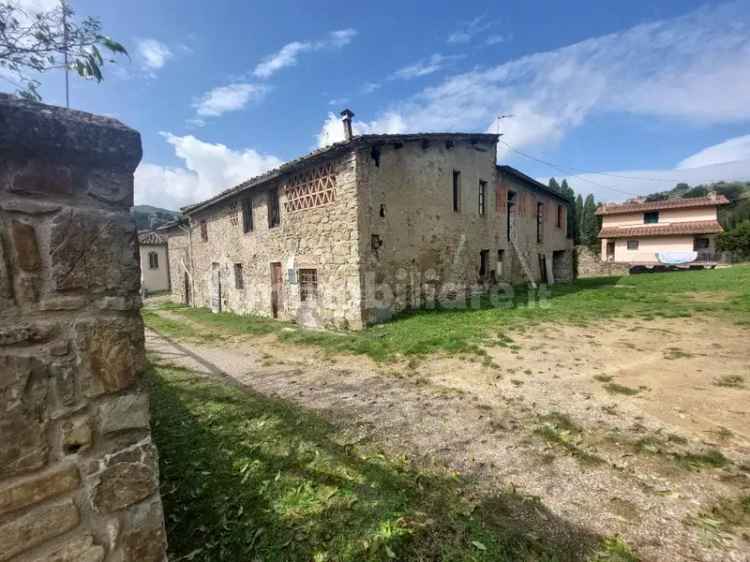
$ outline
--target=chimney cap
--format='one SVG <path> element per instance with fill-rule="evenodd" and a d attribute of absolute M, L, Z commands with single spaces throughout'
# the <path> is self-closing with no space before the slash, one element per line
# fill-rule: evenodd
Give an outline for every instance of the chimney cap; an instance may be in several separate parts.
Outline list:
<path fill-rule="evenodd" d="M 341 111 L 340 115 L 345 118 L 351 119 L 354 115 L 354 113 L 349 109 L 347 108 L 342 111 Z"/>

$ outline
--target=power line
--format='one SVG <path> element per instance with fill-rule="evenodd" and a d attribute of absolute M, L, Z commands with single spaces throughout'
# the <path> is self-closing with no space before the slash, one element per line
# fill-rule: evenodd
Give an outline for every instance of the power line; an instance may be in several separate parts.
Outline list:
<path fill-rule="evenodd" d="M 598 175 L 634 181 L 650 181 L 663 183 L 668 182 L 680 183 L 685 181 L 682 179 L 665 178 L 635 177 L 603 172 L 596 172 L 568 166 L 556 165 L 532 156 L 512 147 L 502 140 L 498 141 L 503 143 L 511 150 L 521 155 L 532 159 L 549 166 L 562 169 L 563 168 L 579 174 Z"/>
<path fill-rule="evenodd" d="M 512 146 L 500 139 L 499 141 L 503 144 L 510 150 L 522 156 L 562 172 L 567 173 L 564 167 L 555 164 L 538 158 L 514 148 Z M 584 181 L 596 186 L 630 196 L 639 197 L 640 194 L 629 192 L 605 185 L 583 177 L 578 176 L 576 180 Z M 568 171 L 575 169 L 573 168 L 568 168 Z"/>

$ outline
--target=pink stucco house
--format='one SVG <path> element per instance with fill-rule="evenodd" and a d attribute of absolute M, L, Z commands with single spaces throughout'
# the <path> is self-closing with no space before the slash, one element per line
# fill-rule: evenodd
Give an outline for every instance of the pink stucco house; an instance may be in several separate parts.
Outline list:
<path fill-rule="evenodd" d="M 714 263 L 716 235 L 724 231 L 718 221 L 718 206 L 730 203 L 724 196 L 712 192 L 709 196 L 697 198 L 679 198 L 648 202 L 636 200 L 620 204 L 603 204 L 597 210 L 597 215 L 602 216 L 602 228 L 598 236 L 601 240 L 601 260 L 633 265 L 651 265 L 660 263 L 658 255 L 697 252 L 695 263 Z"/>

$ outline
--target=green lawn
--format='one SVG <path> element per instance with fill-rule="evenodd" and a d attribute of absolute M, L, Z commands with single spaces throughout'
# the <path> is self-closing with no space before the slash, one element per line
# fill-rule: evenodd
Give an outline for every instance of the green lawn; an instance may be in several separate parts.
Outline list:
<path fill-rule="evenodd" d="M 151 365 L 146 376 L 151 394 L 153 436 L 159 451 L 161 485 L 168 535 L 170 560 L 217 561 L 423 561 L 563 562 L 584 560 L 631 562 L 638 560 L 626 545 L 616 538 L 598 536 L 558 518 L 535 499 L 507 490 L 491 496 L 477 496 L 470 484 L 455 474 L 422 471 L 405 458 L 387 458 L 370 444 L 348 444 L 338 430 L 318 416 L 283 401 L 266 398 L 229 381 L 213 379 L 167 365 Z"/>
<path fill-rule="evenodd" d="M 567 323 L 579 325 L 614 317 L 636 318 L 648 321 L 658 317 L 678 318 L 704 314 L 722 316 L 736 323 L 750 326 L 750 264 L 725 269 L 647 274 L 619 278 L 583 279 L 572 284 L 552 286 L 548 295 L 529 295 L 524 288 L 517 288 L 513 302 L 503 301 L 494 307 L 487 298 L 482 299 L 479 307 L 460 310 L 422 310 L 403 313 L 392 321 L 360 332 L 333 333 L 290 328 L 290 324 L 248 316 L 238 316 L 230 313 L 212 314 L 207 309 L 192 309 L 170 305 L 172 311 L 212 328 L 211 334 L 260 334 L 277 333 L 280 339 L 301 344 L 317 346 L 329 351 L 367 355 L 378 361 L 389 360 L 404 356 L 419 356 L 435 352 L 483 354 L 478 345 L 512 345 L 512 331 L 548 322 Z M 166 334 L 180 336 L 179 327 L 175 333 L 169 326 L 153 326 Z M 153 325 L 151 318 L 146 317 L 147 325 Z"/>

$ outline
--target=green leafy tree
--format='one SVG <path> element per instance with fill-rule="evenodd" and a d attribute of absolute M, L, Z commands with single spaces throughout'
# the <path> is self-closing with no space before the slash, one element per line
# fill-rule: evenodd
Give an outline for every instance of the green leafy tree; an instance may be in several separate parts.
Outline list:
<path fill-rule="evenodd" d="M 77 23 L 75 14 L 65 0 L 57 8 L 38 12 L 27 12 L 13 2 L 0 0 L 0 65 L 10 77 L 4 78 L 18 87 L 18 95 L 36 101 L 42 100 L 39 92 L 40 82 L 29 76 L 51 70 L 67 68 L 85 79 L 93 79 L 100 83 L 103 78 L 102 68 L 106 62 L 116 62 L 104 56 L 128 55 L 124 46 L 103 34 L 100 21 L 90 16 Z"/>
<path fill-rule="evenodd" d="M 584 202 L 583 207 L 581 225 L 581 243 L 592 248 L 596 247 L 598 239 L 598 217 L 595 215 L 597 206 L 593 194 L 588 194 Z"/>
<path fill-rule="evenodd" d="M 720 234 L 717 240 L 717 248 L 722 251 L 734 252 L 738 257 L 745 258 L 750 258 L 750 220 L 746 220 L 733 229 Z"/>

